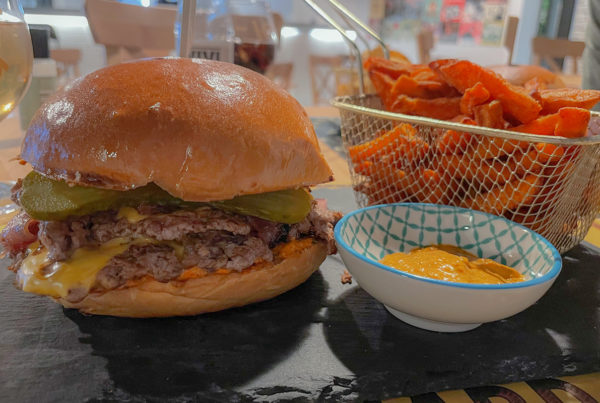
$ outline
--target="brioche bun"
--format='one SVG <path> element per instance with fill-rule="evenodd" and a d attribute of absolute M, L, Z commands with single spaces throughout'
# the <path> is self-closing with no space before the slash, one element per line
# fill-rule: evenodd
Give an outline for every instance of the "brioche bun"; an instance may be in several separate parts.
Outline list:
<path fill-rule="evenodd" d="M 528 81 L 536 77 L 550 89 L 555 88 L 564 88 L 565 85 L 561 78 L 554 73 L 540 66 L 534 65 L 501 65 L 489 67 L 490 69 L 503 77 L 512 84 L 522 86 Z"/>
<path fill-rule="evenodd" d="M 257 73 L 229 63 L 195 59 L 164 58 L 144 60 L 106 67 L 77 80 L 56 94 L 37 111 L 26 133 L 20 157 L 32 165 L 33 169 L 51 178 L 65 180 L 78 185 L 127 190 L 153 182 L 174 196 L 189 201 L 207 201 L 229 199 L 239 195 L 260 193 L 317 184 L 333 180 L 332 172 L 322 156 L 313 127 L 305 111 L 294 98 L 270 80 Z"/>
<path fill-rule="evenodd" d="M 257 73 L 232 64 L 206 60 L 167 58 L 142 60 L 104 68 L 75 81 L 48 100 L 35 115 L 23 141 L 20 157 L 30 163 L 34 170 L 50 178 L 88 187 L 126 190 L 154 183 L 174 196 L 189 202 L 202 202 L 231 199 L 235 196 L 304 187 L 332 180 L 332 172 L 323 157 L 310 119 L 297 101 L 273 82 Z M 308 231 L 302 232 L 302 242 L 281 244 L 287 233 L 265 244 L 274 251 L 279 245 L 289 252 L 274 255 L 274 263 L 252 260 L 232 271 L 199 272 L 202 277 L 182 276 L 168 282 L 159 282 L 142 270 L 143 275 L 129 277 L 124 285 L 109 290 L 87 285 L 81 289 L 87 294 L 61 298 L 64 294 L 37 288 L 67 308 L 75 308 L 85 313 L 129 317 L 159 317 L 193 315 L 236 307 L 272 298 L 301 284 L 317 269 L 330 251 L 332 239 Z M 167 229 L 165 239 L 177 241 L 204 231 L 200 228 Z M 226 256 L 225 250 L 237 245 L 234 240 L 225 240 L 206 245 L 207 253 Z M 52 276 L 40 275 L 47 261 L 31 261 L 29 268 L 35 266 L 35 279 L 46 286 L 52 283 Z M 219 231 L 244 236 L 249 234 L 235 232 L 236 222 L 211 227 L 208 217 L 205 231 Z M 171 213 L 157 213 L 156 227 L 168 226 Z M 67 239 L 70 231 L 61 227 L 56 238 Z M 92 232 L 93 223 L 81 230 Z M 88 264 L 85 259 L 76 263 L 83 267 Z M 188 262 L 185 269 L 192 269 L 195 262 Z M 73 282 L 68 290 L 77 289 L 77 283 Z M 93 249 L 100 240 L 85 247 Z M 261 228 L 252 228 L 259 237 Z M 131 235 L 123 236 L 135 238 L 135 228 Z M 75 269 L 64 265 L 64 271 Z M 111 237 L 120 237 L 117 230 Z"/>
<path fill-rule="evenodd" d="M 103 292 L 92 292 L 79 302 L 73 303 L 61 298 L 55 300 L 65 307 L 78 309 L 83 313 L 137 318 L 180 316 L 194 315 L 237 307 L 269 299 L 281 294 L 303 283 L 316 271 L 327 255 L 327 247 L 325 243 L 315 241 L 312 245 L 296 251 L 278 263 L 226 274 L 210 274 L 200 278 L 162 283 L 151 279 L 143 281 L 133 287 L 116 289 Z"/>

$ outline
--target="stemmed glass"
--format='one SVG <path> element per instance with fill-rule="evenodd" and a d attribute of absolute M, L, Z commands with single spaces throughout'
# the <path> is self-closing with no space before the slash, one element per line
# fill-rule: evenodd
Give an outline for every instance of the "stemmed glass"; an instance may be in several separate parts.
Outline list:
<path fill-rule="evenodd" d="M 19 102 L 25 93 L 31 80 L 33 58 L 32 43 L 27 25 L 24 20 L 23 10 L 18 0 L 0 0 L 0 120 L 7 116 Z"/>
<path fill-rule="evenodd" d="M 273 61 L 278 34 L 275 30 L 273 16 L 268 6 L 264 0 L 230 0 L 228 1 L 234 33 L 234 63 L 264 74 L 268 67 Z"/>
<path fill-rule="evenodd" d="M 189 0 L 196 3 L 196 12 L 189 24 L 191 32 L 183 32 L 184 23 L 190 16 L 184 14 L 187 9 L 185 5 L 190 4 L 185 0 L 181 0 L 176 25 L 177 46 L 180 56 L 206 58 L 234 63 L 264 74 L 268 67 L 273 61 L 279 34 L 276 30 L 274 18 L 265 0 Z"/>

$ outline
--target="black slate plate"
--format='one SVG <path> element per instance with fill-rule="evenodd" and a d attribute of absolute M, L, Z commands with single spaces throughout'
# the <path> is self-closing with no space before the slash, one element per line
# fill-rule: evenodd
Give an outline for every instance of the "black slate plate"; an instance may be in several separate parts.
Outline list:
<path fill-rule="evenodd" d="M 600 371 L 600 251 L 584 243 L 565 255 L 563 271 L 550 291 L 533 307 L 509 319 L 484 325 L 470 332 L 454 334 L 442 334 L 416 329 L 395 319 L 378 303 L 356 285 L 341 285 L 343 266 L 338 256 L 329 257 L 318 272 L 303 285 L 273 300 L 242 308 L 198 317 L 145 320 L 84 316 L 75 311 L 65 310 L 49 300 L 19 292 L 12 287 L 12 273 L 5 270 L 6 262 L 0 268 L 0 402 L 87 401 L 209 401 L 342 400 L 377 399 L 435 391 Z M 316 195 L 327 197 L 332 207 L 347 211 L 354 207 L 352 191 L 344 189 L 320 189 Z"/>

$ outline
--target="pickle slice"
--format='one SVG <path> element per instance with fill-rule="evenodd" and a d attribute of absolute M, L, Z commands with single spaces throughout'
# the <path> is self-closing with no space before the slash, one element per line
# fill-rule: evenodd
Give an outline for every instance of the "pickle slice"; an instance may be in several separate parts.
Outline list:
<path fill-rule="evenodd" d="M 312 197 L 305 189 L 289 189 L 279 191 L 250 195 L 239 196 L 232 199 L 223 201 L 211 202 L 209 204 L 215 207 L 225 210 L 245 215 L 250 215 L 272 221 L 289 224 L 300 222 L 307 216 L 311 209 Z"/>
<path fill-rule="evenodd" d="M 24 178 L 20 194 L 19 203 L 32 218 L 45 221 L 63 220 L 70 216 L 80 216 L 103 210 L 116 209 L 127 206 L 133 207 L 143 204 L 175 205 L 184 208 L 195 208 L 208 204 L 197 202 L 186 202 L 171 195 L 153 183 L 128 191 L 120 191 L 90 187 L 72 186 L 63 181 L 53 180 L 33 171 Z M 252 195 L 239 196 L 228 200 L 207 203 L 217 208 L 245 215 L 249 215 L 273 221 L 290 224 L 299 222 L 306 217 L 311 208 L 312 196 L 305 189 L 289 189 L 278 191 Z"/>
<path fill-rule="evenodd" d="M 33 218 L 45 221 L 62 220 L 72 215 L 78 216 L 104 210 L 115 209 L 125 206 L 135 206 L 142 203 L 153 204 L 183 204 L 183 201 L 174 197 L 153 183 L 142 187 L 127 191 L 123 191 L 77 186 L 72 186 L 63 181 L 52 180 L 36 172 L 31 171 L 23 180 L 22 188 L 19 201 L 24 210 Z"/>

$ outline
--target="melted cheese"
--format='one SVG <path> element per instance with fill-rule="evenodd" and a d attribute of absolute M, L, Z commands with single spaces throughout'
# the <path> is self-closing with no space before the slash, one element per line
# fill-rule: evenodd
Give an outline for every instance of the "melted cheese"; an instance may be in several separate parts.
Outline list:
<path fill-rule="evenodd" d="M 132 245 L 148 244 L 157 242 L 147 238 L 141 238 L 132 241 L 124 238 L 116 238 L 94 248 L 86 247 L 75 250 L 71 257 L 64 261 L 54 263 L 48 266 L 51 262 L 48 256 L 48 251 L 44 248 L 39 248 L 37 243 L 30 246 L 28 256 L 24 259 L 18 274 L 18 281 L 24 291 L 54 297 L 66 297 L 71 289 L 82 288 L 88 292 L 94 283 L 98 272 L 114 257 L 124 252 Z"/>
<path fill-rule="evenodd" d="M 88 292 L 94 284 L 98 273 L 114 257 L 124 252 L 132 245 L 159 243 L 151 238 L 140 238 L 133 240 L 122 238 L 116 238 L 97 247 L 85 247 L 75 250 L 71 257 L 64 261 L 52 263 L 48 256 L 48 251 L 37 242 L 28 247 L 28 255 L 23 261 L 17 276 L 17 280 L 24 291 L 59 298 L 65 298 L 71 289 L 80 288 Z M 277 260 L 286 258 L 310 246 L 313 242 L 312 237 L 300 240 L 294 240 L 276 247 L 274 251 Z M 206 270 L 194 267 L 184 271 L 178 279 L 183 281 L 192 278 L 198 278 L 210 274 Z M 160 243 L 166 244 L 173 248 L 177 257 L 183 257 L 184 247 L 176 241 L 164 241 Z M 259 261 L 242 272 L 246 272 L 272 264 L 268 262 Z M 216 274 L 226 274 L 232 271 L 227 269 L 221 269 L 214 272 Z M 145 279 L 130 280 L 127 285 L 131 285 Z"/>
<path fill-rule="evenodd" d="M 121 207 L 118 212 L 117 217 L 118 219 L 122 218 L 126 218 L 127 219 L 129 223 L 136 223 L 143 220 L 148 217 L 147 215 L 143 215 L 138 212 L 135 208 L 131 207 Z"/>

